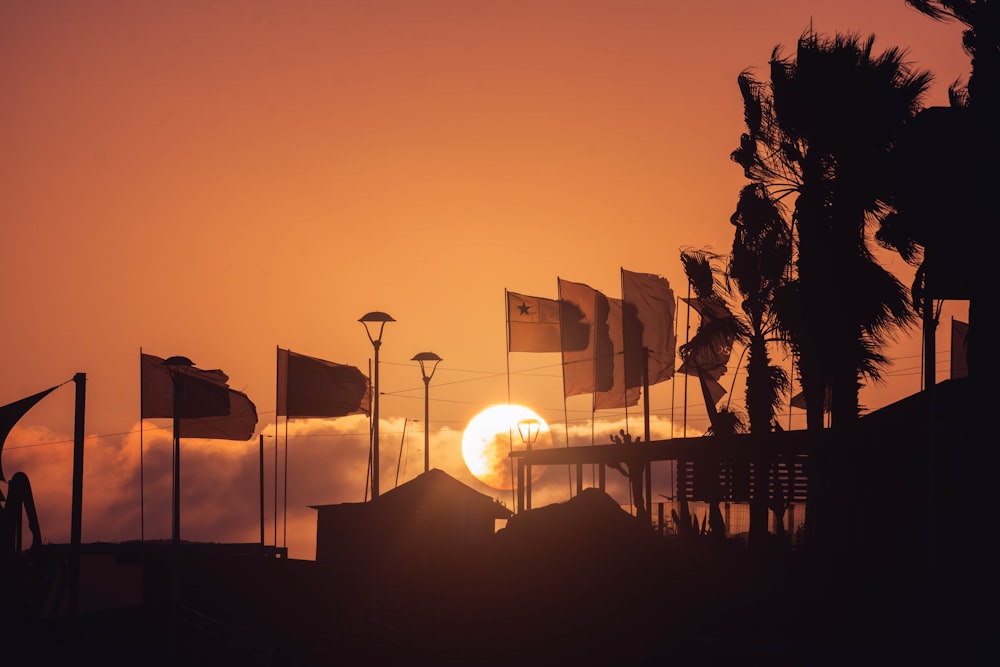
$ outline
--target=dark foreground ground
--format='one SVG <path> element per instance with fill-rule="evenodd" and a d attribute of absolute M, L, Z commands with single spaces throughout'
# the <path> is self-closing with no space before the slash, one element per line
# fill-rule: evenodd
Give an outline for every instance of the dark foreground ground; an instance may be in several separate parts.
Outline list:
<path fill-rule="evenodd" d="M 649 534 L 602 494 L 585 492 L 569 505 L 531 512 L 497 535 L 493 544 L 420 571 L 330 573 L 312 561 L 279 560 L 206 552 L 186 554 L 176 618 L 172 615 L 170 565 L 163 557 L 143 556 L 140 602 L 70 615 L 47 607 L 61 577 L 45 547 L 5 571 L 3 616 L 4 664 L 207 665 L 463 664 L 472 665 L 632 664 L 637 665 L 883 665 L 972 664 L 961 657 L 973 644 L 961 641 L 962 609 L 938 608 L 923 554 L 900 560 L 897 552 L 874 551 L 823 564 L 777 540 L 759 553 L 750 552 L 742 541 L 718 541 L 704 535 L 692 540 Z"/>

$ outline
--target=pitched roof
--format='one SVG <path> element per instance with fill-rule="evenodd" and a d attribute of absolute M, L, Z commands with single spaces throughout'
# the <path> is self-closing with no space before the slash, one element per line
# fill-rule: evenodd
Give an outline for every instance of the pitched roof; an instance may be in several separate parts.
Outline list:
<path fill-rule="evenodd" d="M 482 493 L 475 490 L 441 470 L 435 468 L 423 473 L 393 489 L 381 494 L 378 498 L 368 503 L 353 503 L 326 505 L 309 505 L 316 510 L 347 505 L 378 506 L 391 506 L 431 501 L 446 502 L 461 502 L 466 508 L 471 506 L 487 514 L 492 514 L 494 519 L 508 519 L 513 513 L 499 502 Z"/>

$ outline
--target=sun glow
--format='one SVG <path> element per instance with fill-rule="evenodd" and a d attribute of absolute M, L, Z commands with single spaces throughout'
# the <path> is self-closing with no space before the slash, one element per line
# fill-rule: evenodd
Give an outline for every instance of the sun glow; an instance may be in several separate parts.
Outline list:
<path fill-rule="evenodd" d="M 462 444 L 463 459 L 471 473 L 484 484 L 496 489 L 512 489 L 512 477 L 510 451 L 514 449 L 523 449 L 526 445 L 518 428 L 519 423 L 535 420 L 538 425 L 537 436 L 532 445 L 533 449 L 550 447 L 550 434 L 548 424 L 532 410 L 524 406 L 508 404 L 498 404 L 485 409 L 470 420 L 463 433 Z"/>

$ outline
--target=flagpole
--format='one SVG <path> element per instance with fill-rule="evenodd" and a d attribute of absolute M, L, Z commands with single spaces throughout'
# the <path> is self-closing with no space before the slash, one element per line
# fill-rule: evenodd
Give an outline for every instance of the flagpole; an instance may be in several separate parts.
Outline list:
<path fill-rule="evenodd" d="M 676 354 L 674 354 L 673 359 L 674 368 L 671 377 L 671 420 L 670 439 L 674 437 L 674 431 L 676 415 Z M 676 459 L 670 460 L 671 478 L 671 503 L 676 503 Z M 675 297 L 675 305 L 673 323 L 674 345 L 676 346 L 677 335 L 679 324 L 676 314 L 679 309 L 679 297 Z"/>
<path fill-rule="evenodd" d="M 683 436 L 686 437 L 687 425 L 687 412 L 688 390 L 688 374 L 684 373 L 685 377 L 683 399 Z M 691 297 L 691 287 L 689 279 L 688 284 L 688 298 L 686 301 L 686 333 L 685 344 L 690 343 L 690 313 L 691 307 L 689 301 Z"/>
<path fill-rule="evenodd" d="M 374 492 L 374 486 L 371 479 L 373 464 L 373 460 L 374 424 L 372 416 L 372 411 L 370 408 L 369 413 L 369 439 L 368 458 L 365 485 L 364 501 L 367 502 L 369 498 L 369 490 L 370 486 Z M 372 359 L 369 358 L 368 363 L 369 371 L 368 375 L 369 379 L 369 387 L 372 387 L 371 381 L 372 375 Z M 374 394 L 374 389 L 371 389 L 372 401 L 376 400 Z"/>
<path fill-rule="evenodd" d="M 284 450 L 283 481 L 283 513 L 282 517 L 283 535 L 282 546 L 287 548 L 287 499 L 288 477 L 288 433 L 287 418 L 286 416 L 285 425 Z"/>
<path fill-rule="evenodd" d="M 264 435 L 263 431 L 259 435 L 259 502 L 260 508 L 260 544 L 262 548 L 265 544 L 265 510 L 264 487 Z"/>
<path fill-rule="evenodd" d="M 140 447 L 140 544 L 144 544 L 144 456 L 143 452 L 144 448 L 144 442 L 142 408 L 144 393 L 142 378 L 143 378 L 142 348 L 140 345 L 140 418 L 139 423 Z"/>
<path fill-rule="evenodd" d="M 72 485 L 71 534 L 71 549 L 72 555 L 70 577 L 70 616 L 75 617 L 78 611 L 80 576 L 80 564 L 82 537 L 82 512 L 84 457 L 84 425 L 86 398 L 86 373 L 78 373 L 73 377 L 76 387 L 73 466 Z"/>
<path fill-rule="evenodd" d="M 674 368 L 671 375 L 671 428 L 670 437 L 673 438 L 673 427 L 675 423 L 676 411 L 676 352 L 673 358 Z M 679 309 L 679 297 L 675 297 L 675 306 L 673 322 L 674 345 L 676 346 L 677 335 L 679 326 L 679 322 L 676 314 Z"/>
<path fill-rule="evenodd" d="M 276 345 L 276 385 L 275 402 L 276 406 L 275 415 L 275 430 L 274 439 L 275 445 L 274 460 L 273 505 L 274 503 L 273 516 L 274 546 L 277 550 L 277 502 L 278 480 L 278 449 L 280 441 L 280 436 L 278 422 L 281 415 L 280 404 L 279 398 L 282 396 L 280 378 L 278 373 L 281 356 L 281 350 L 280 346 Z M 286 373 L 285 413 L 285 418 L 287 426 L 287 357 L 285 375 Z"/>
<path fill-rule="evenodd" d="M 568 419 L 568 414 L 566 396 L 566 370 L 565 351 L 561 343 L 560 350 L 563 390 L 564 424 L 564 434 L 565 446 L 569 448 Z M 561 278 L 557 277 L 557 292 L 559 303 L 560 315 L 562 311 L 562 297 Z"/>
<path fill-rule="evenodd" d="M 504 287 L 504 300 L 506 328 L 506 344 L 505 353 L 506 375 L 507 400 L 508 406 L 511 404 L 511 393 L 510 370 L 509 356 L 510 348 L 510 304 L 509 291 Z M 512 507 L 517 511 L 516 496 L 515 466 L 513 457 L 509 455 L 509 460 L 511 480 Z M 513 449 L 512 427 L 508 424 L 508 435 L 509 451 L 512 455 Z"/>
<path fill-rule="evenodd" d="M 560 344 L 561 365 L 562 371 L 564 389 L 563 394 L 564 422 L 564 433 L 565 447 L 569 448 L 569 435 L 568 412 L 566 390 L 566 372 L 565 351 L 562 344 Z M 562 296 L 561 279 L 557 276 L 558 287 L 557 291 L 560 304 L 560 315 L 562 306 Z M 572 497 L 572 479 L 568 463 L 567 469 L 570 493 L 570 497 Z"/>
<path fill-rule="evenodd" d="M 620 266 L 620 293 L 622 296 L 622 336 L 623 340 L 622 355 L 622 362 L 625 370 L 624 375 L 625 379 L 624 388 L 624 395 L 625 423 L 626 433 L 629 429 L 628 380 L 628 354 L 629 346 L 627 342 L 627 335 L 625 329 L 625 316 L 626 308 L 625 295 L 624 268 Z M 644 388 L 644 395 L 647 393 Z"/>
<path fill-rule="evenodd" d="M 277 417 L 276 418 L 275 431 L 275 436 L 273 484 L 273 523 L 274 545 L 277 549 L 277 519 L 278 515 L 277 506 L 278 482 L 278 453 L 280 441 L 280 434 L 278 430 Z M 287 415 L 286 417 L 286 430 L 287 428 Z"/>

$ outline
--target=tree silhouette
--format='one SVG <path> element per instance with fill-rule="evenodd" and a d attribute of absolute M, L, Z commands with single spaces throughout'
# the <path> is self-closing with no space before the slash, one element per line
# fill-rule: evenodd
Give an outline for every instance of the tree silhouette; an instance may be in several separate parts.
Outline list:
<path fill-rule="evenodd" d="M 915 116 L 931 80 L 930 73 L 911 70 L 898 47 L 873 55 L 874 35 L 864 40 L 853 34 L 822 37 L 810 30 L 799 39 L 794 59 L 781 56 L 779 46 L 772 51 L 769 81 L 756 80 L 748 70 L 738 76 L 747 128 L 731 158 L 744 168 L 745 175 L 779 201 L 793 195 L 794 206 L 790 224 L 794 246 L 792 279 L 775 291 L 773 304 L 778 321 L 795 354 L 807 407 L 807 429 L 823 430 L 824 402 L 829 387 L 831 423 L 850 442 L 848 435 L 860 414 L 859 391 L 862 380 L 879 381 L 888 361 L 881 351 L 896 333 L 915 320 L 904 285 L 877 262 L 870 244 L 874 227 L 891 210 L 893 145 L 907 122 Z M 834 494 L 832 479 L 841 485 L 837 493 L 846 495 L 850 473 L 832 475 L 823 456 L 810 456 L 810 503 L 806 513 L 812 536 L 823 532 L 816 524 L 829 524 L 825 501 Z M 837 452 L 837 466 L 843 466 L 847 452 Z"/>
<path fill-rule="evenodd" d="M 971 71 L 965 88 L 957 81 L 950 86 L 951 105 L 924 109 L 909 126 L 898 147 L 896 215 L 886 220 L 879 232 L 879 239 L 898 251 L 905 260 L 918 267 L 913 297 L 924 309 L 925 342 L 933 347 L 937 317 L 933 299 L 968 299 L 968 400 L 970 412 L 978 422 L 993 409 L 996 356 L 989 336 L 996 299 L 992 276 L 987 276 L 995 246 L 988 230 L 996 218 L 997 155 L 1000 150 L 1000 129 L 996 123 L 1000 109 L 1000 2 L 985 0 L 905 0 L 910 5 L 936 20 L 957 21 L 963 25 L 962 46 L 971 58 Z M 989 621 L 974 614 L 953 613 L 968 608 L 968 591 L 980 591 L 993 565 L 988 533 L 981 528 L 990 524 L 997 454 L 995 447 L 983 447 L 981 440 L 943 432 L 937 424 L 935 375 L 930 371 L 926 378 L 929 407 L 926 418 L 930 507 L 955 506 L 957 520 L 935 528 L 930 548 L 934 569 L 930 578 L 936 604 L 949 612 L 940 616 L 940 642 L 967 647 L 970 656 L 988 651 Z"/>
<path fill-rule="evenodd" d="M 745 326 L 732 312 L 727 303 L 724 281 L 719 278 L 718 256 L 704 250 L 685 250 L 680 254 L 683 268 L 696 297 L 686 301 L 701 315 L 696 334 L 678 350 L 683 363 L 677 372 L 692 375 L 698 378 L 710 422 L 709 435 L 729 435 L 743 430 L 742 420 L 728 408 L 718 409 L 717 404 L 724 390 L 717 381 L 726 372 L 734 341 L 747 341 L 748 332 Z M 702 458 L 702 473 L 696 476 L 706 484 L 705 497 L 710 506 L 710 525 L 713 535 L 722 538 L 726 533 L 720 510 L 719 462 Z M 682 517 L 688 511 L 682 498 Z"/>
<path fill-rule="evenodd" d="M 780 335 L 774 305 L 775 294 L 781 289 L 789 275 L 792 252 L 792 237 L 786 214 L 780 201 L 773 200 L 761 183 L 751 183 L 743 188 L 731 221 L 736 229 L 726 275 L 727 284 L 741 296 L 740 307 L 748 334 L 746 369 L 746 403 L 750 432 L 755 435 L 752 446 L 758 454 L 762 446 L 760 435 L 780 429 L 776 417 L 782 398 L 789 386 L 789 376 L 782 367 L 772 363 L 769 347 L 784 344 Z M 767 532 L 768 506 L 768 484 L 757 483 L 751 501 L 750 532 L 751 545 L 756 545 Z M 760 481 L 767 473 L 769 463 L 757 454 L 752 461 L 755 474 Z M 784 507 L 783 503 L 774 506 L 780 520 Z"/>
<path fill-rule="evenodd" d="M 966 26 L 962 38 L 963 48 L 971 56 L 972 71 L 966 87 L 962 87 L 957 82 L 951 86 L 952 100 L 962 106 L 966 101 L 978 106 L 996 109 L 1000 106 L 1000 32 L 1000 3 L 983 0 L 904 0 L 907 4 L 935 20 L 956 20 Z"/>

